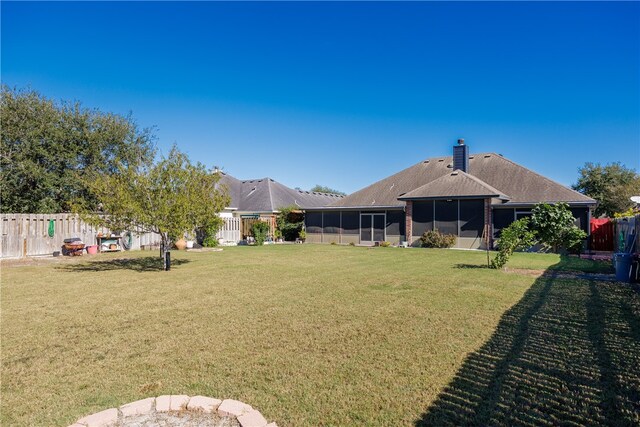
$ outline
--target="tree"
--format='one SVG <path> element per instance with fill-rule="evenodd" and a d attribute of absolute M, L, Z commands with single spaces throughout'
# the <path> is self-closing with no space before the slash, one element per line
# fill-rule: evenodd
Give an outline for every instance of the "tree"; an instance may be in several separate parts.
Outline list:
<path fill-rule="evenodd" d="M 91 197 L 82 177 L 93 172 L 116 173 L 121 165 L 133 165 L 151 159 L 154 154 L 152 129 L 140 130 L 132 118 L 85 108 L 78 102 L 55 102 L 34 91 L 13 89 L 3 84 L 0 91 L 0 116 L 2 120 L 2 131 L 0 151 L 0 192 L 2 196 L 1 211 L 19 213 L 49 213 L 70 211 L 72 202 L 80 200 L 92 202 Z"/>
<path fill-rule="evenodd" d="M 579 250 L 583 240 L 587 237 L 586 233 L 575 225 L 575 219 L 566 203 L 549 204 L 545 203 L 539 203 L 533 209 L 530 224 L 538 239 L 545 247 L 550 248 L 556 253 L 560 247 L 570 250 Z"/>
<path fill-rule="evenodd" d="M 223 220 L 217 214 L 229 204 L 229 197 L 215 187 L 219 179 L 219 174 L 207 171 L 202 163 L 192 164 L 187 157 L 174 146 L 166 158 L 162 158 L 156 163 L 148 162 L 133 166 L 122 165 L 118 170 L 104 175 L 96 172 L 85 181 L 93 199 L 100 201 L 101 211 L 96 211 L 95 207 L 85 202 L 73 206 L 89 224 L 105 226 L 112 230 L 133 230 L 158 233 L 161 238 L 161 255 L 165 261 L 165 270 L 168 249 L 171 243 L 200 228 L 210 229 L 221 225 Z"/>
<path fill-rule="evenodd" d="M 316 185 L 309 190 L 312 192 L 317 192 L 333 194 L 344 196 L 347 194 L 343 192 L 338 190 L 333 189 L 327 186 L 323 186 L 318 184 Z"/>
<path fill-rule="evenodd" d="M 627 168 L 619 162 L 604 165 L 587 162 L 579 171 L 580 175 L 577 182 L 572 188 L 598 201 L 599 203 L 595 210 L 595 216 L 605 215 L 612 218 L 616 212 L 623 212 L 630 208 L 634 205 L 629 198 L 635 195 L 640 195 L 640 176 L 635 170 Z"/>
<path fill-rule="evenodd" d="M 524 250 L 533 246 L 536 242 L 536 233 L 529 228 L 530 219 L 525 217 L 515 221 L 501 231 L 500 238 L 498 244 L 498 253 L 491 263 L 491 268 L 498 269 L 502 268 L 507 262 L 514 251 L 520 250 Z"/>

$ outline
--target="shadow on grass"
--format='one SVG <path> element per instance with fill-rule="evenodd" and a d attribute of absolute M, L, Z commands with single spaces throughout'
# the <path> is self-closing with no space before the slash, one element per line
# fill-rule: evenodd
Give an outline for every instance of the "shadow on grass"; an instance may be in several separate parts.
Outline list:
<path fill-rule="evenodd" d="M 459 263 L 454 265 L 455 268 L 462 269 L 489 269 L 489 267 L 485 264 L 486 265 L 478 264 Z"/>
<path fill-rule="evenodd" d="M 640 425 L 640 294 L 624 284 L 584 280 L 568 280 L 555 277 L 552 271 L 549 276 L 537 279 L 518 304 L 504 314 L 492 337 L 477 351 L 469 355 L 454 378 L 414 425 L 419 426 L 468 425 L 487 426 L 536 425 Z"/>
<path fill-rule="evenodd" d="M 143 272 L 162 271 L 162 258 L 155 256 L 140 258 L 122 258 L 100 261 L 97 260 L 83 263 L 63 265 L 58 267 L 59 269 L 70 272 L 94 272 L 120 270 L 130 270 L 138 272 Z M 187 263 L 191 261 L 184 259 L 171 259 L 171 266 L 173 268 Z"/>
<path fill-rule="evenodd" d="M 596 260 L 584 259 L 574 256 L 564 255 L 560 257 L 560 262 L 549 267 L 549 271 L 571 271 L 587 273 L 593 273 L 610 274 L 614 273 L 614 269 L 612 260 Z"/>

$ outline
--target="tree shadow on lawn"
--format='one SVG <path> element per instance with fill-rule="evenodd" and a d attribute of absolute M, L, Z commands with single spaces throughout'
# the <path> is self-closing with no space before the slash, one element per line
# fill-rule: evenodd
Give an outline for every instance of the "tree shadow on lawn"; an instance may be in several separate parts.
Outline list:
<path fill-rule="evenodd" d="M 454 265 L 455 268 L 462 269 L 489 269 L 490 267 L 486 265 L 476 264 L 459 263 Z"/>
<path fill-rule="evenodd" d="M 415 426 L 471 425 L 482 426 L 541 425 L 640 425 L 640 294 L 626 284 L 595 281 L 562 279 L 552 275 L 538 278 L 519 302 L 504 314 L 492 337 L 477 351 L 469 355 L 454 378 L 415 424 Z"/>
<path fill-rule="evenodd" d="M 138 272 L 146 272 L 163 271 L 162 258 L 155 256 L 149 256 L 141 258 L 121 258 L 106 260 L 85 262 L 76 264 L 69 264 L 57 267 L 59 269 L 70 272 L 94 272 L 120 270 L 130 270 Z M 171 268 L 175 267 L 191 262 L 186 259 L 171 259 Z"/>

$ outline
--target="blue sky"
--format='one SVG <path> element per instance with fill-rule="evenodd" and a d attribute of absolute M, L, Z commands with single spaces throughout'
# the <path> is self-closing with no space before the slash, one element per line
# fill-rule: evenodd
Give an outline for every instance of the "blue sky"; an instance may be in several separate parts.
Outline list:
<path fill-rule="evenodd" d="M 193 159 L 221 167 L 240 179 L 269 176 L 292 187 L 308 188 L 321 183 L 350 193 L 426 158 L 449 154 L 457 138 L 464 137 L 473 152 L 496 152 L 566 185 L 576 182 L 578 167 L 589 161 L 605 163 L 619 161 L 640 171 L 640 3 L 614 3 L 482 3 L 204 3 L 143 2 L 133 3 L 27 3 L 2 1 L 1 81 L 12 86 L 31 87 L 54 99 L 81 100 L 86 106 L 119 113 L 132 113 L 142 127 L 156 125 L 160 148 L 166 151 L 174 142 Z"/>

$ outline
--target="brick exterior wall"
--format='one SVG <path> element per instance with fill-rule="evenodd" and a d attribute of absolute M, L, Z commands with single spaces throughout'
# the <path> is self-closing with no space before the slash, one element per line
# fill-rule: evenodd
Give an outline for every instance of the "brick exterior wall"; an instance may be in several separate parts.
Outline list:
<path fill-rule="evenodd" d="M 493 249 L 493 241 L 492 220 L 492 216 L 491 199 L 485 199 L 484 208 L 484 215 L 485 229 L 488 234 L 488 241 L 489 249 Z"/>
<path fill-rule="evenodd" d="M 406 201 L 405 214 L 405 230 L 406 234 L 405 237 L 407 242 L 408 242 L 410 246 L 412 242 L 412 214 L 413 202 L 411 201 Z"/>

